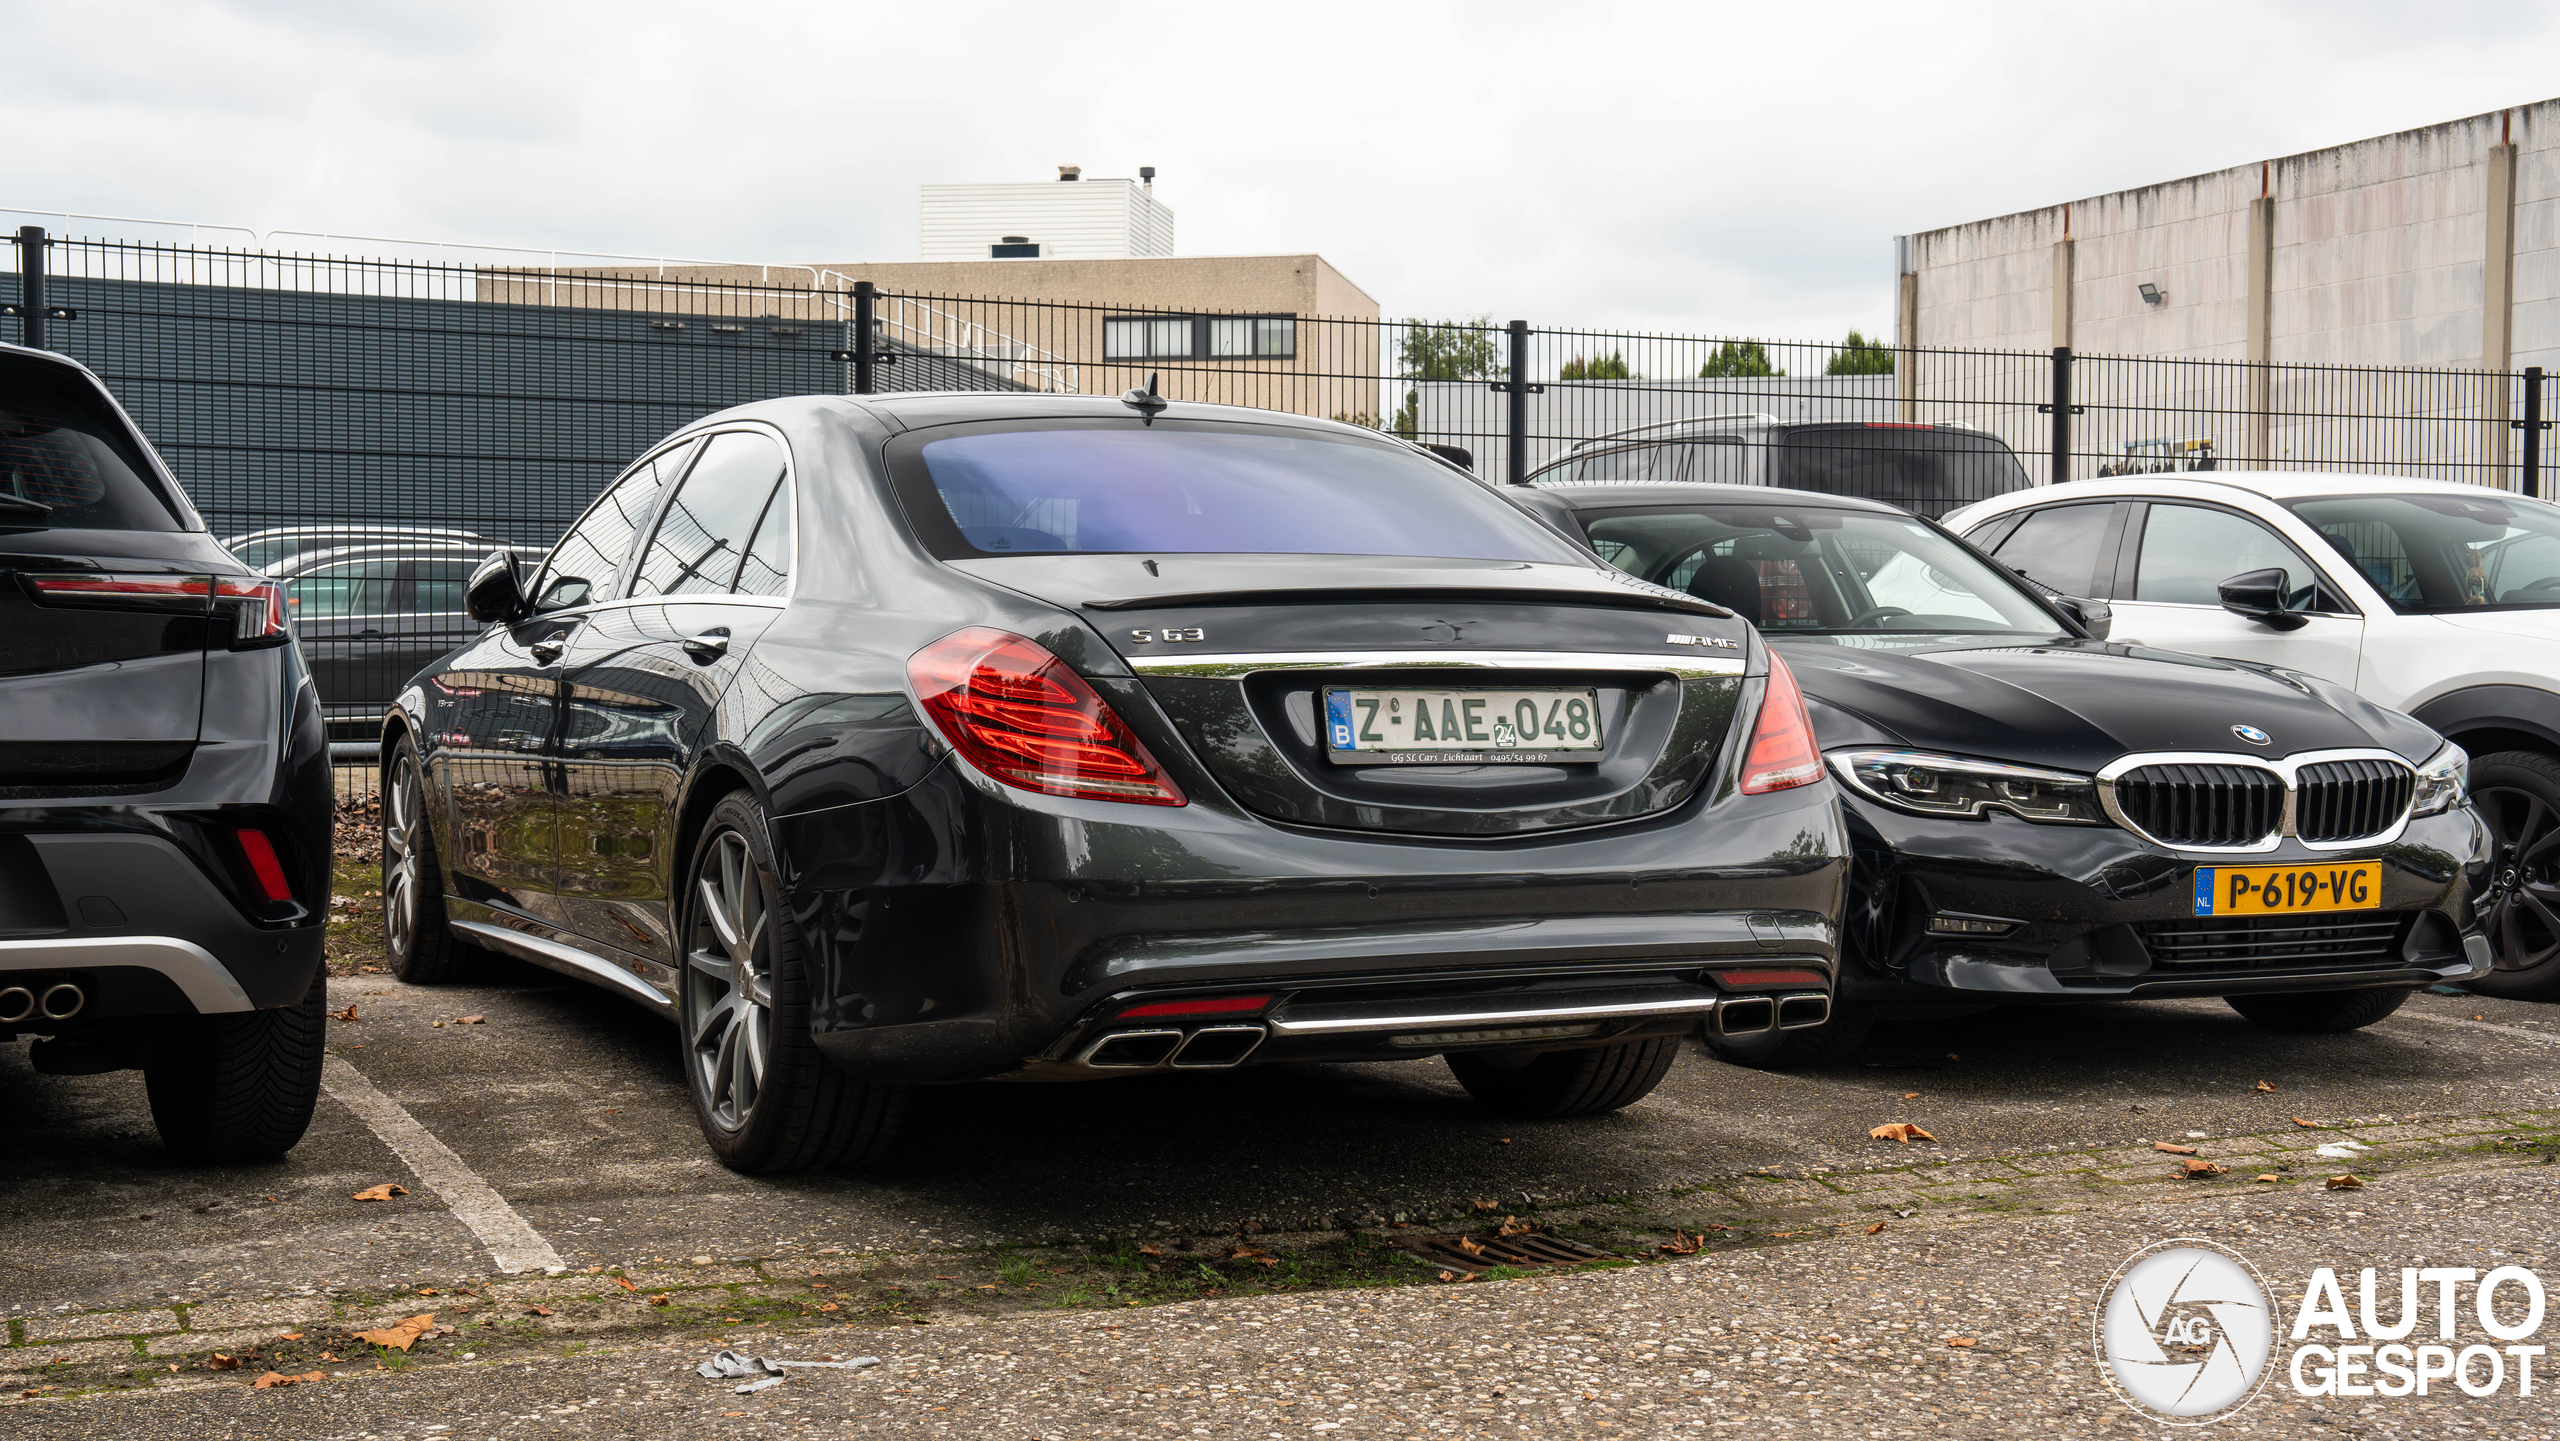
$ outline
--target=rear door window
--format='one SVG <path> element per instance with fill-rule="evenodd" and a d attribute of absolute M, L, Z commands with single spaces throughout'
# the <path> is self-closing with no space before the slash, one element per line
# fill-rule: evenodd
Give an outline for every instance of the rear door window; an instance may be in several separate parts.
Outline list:
<path fill-rule="evenodd" d="M 792 482 L 787 475 L 778 484 L 760 522 L 734 587 L 738 594 L 780 596 L 788 586 L 794 554 L 795 526 Z"/>
<path fill-rule="evenodd" d="M 165 497 L 137 438 L 86 378 L 59 365 L 15 356 L 0 356 L 0 494 L 43 504 L 52 512 L 38 519 L 0 509 L 0 525 L 39 524 L 48 528 L 171 531 L 186 529 Z"/>
<path fill-rule="evenodd" d="M 2108 548 L 2116 506 L 2110 502 L 2049 507 L 2031 512 L 1993 552 L 1999 562 L 2056 591 L 2075 597 L 2096 596 L 2101 559 L 2113 560 Z"/>
<path fill-rule="evenodd" d="M 287 581 L 285 588 L 289 613 L 297 622 L 383 616 L 393 612 L 393 594 L 400 564 L 397 560 L 377 559 L 336 564 Z"/>
<path fill-rule="evenodd" d="M 763 433 L 740 431 L 714 435 L 662 516 L 632 589 L 632 595 L 724 593 L 730 591 L 756 526 L 785 469 L 784 455 L 778 442 Z"/>
<path fill-rule="evenodd" d="M 1981 432 L 1928 426 L 1878 423 L 1789 428 L 1771 458 L 1771 485 L 1882 501 L 1935 518 L 1962 504 L 2027 488 L 2028 479 L 2019 460 L 2002 441 Z"/>

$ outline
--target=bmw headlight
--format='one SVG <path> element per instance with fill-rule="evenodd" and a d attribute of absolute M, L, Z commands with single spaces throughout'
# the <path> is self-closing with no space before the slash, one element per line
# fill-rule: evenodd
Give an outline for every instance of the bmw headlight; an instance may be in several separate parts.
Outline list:
<path fill-rule="evenodd" d="M 2448 742 L 2419 769 L 2411 810 L 2411 816 L 2425 816 L 2444 812 L 2462 803 L 2468 792 L 2468 756 L 2458 745 Z"/>
<path fill-rule="evenodd" d="M 1885 805 L 1916 814 L 1974 819 L 1997 809 L 2031 822 L 2099 825 L 2105 821 L 2091 776 L 1977 759 L 1905 750 L 1843 750 L 1830 754 L 1836 772 L 1861 793 Z"/>

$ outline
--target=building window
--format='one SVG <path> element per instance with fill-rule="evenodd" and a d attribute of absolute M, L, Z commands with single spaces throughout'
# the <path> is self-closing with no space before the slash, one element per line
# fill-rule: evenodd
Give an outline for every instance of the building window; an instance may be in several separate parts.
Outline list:
<path fill-rule="evenodd" d="M 1198 355 L 1193 317 L 1107 318 L 1104 323 L 1104 353 L 1106 359 L 1191 359 Z"/>
<path fill-rule="evenodd" d="M 1239 317 L 1217 316 L 1107 318 L 1104 323 L 1104 358 L 1114 360 L 1226 358 L 1288 359 L 1295 358 L 1295 319 L 1287 316 Z"/>
<path fill-rule="evenodd" d="M 1209 353 L 1212 357 L 1295 358 L 1295 323 L 1292 317 L 1274 317 L 1211 317 L 1208 322 Z"/>
<path fill-rule="evenodd" d="M 991 258 L 1003 259 L 1014 258 L 1040 258 L 1040 248 L 1038 243 L 1029 241 L 1025 238 L 1009 236 L 990 246 Z"/>

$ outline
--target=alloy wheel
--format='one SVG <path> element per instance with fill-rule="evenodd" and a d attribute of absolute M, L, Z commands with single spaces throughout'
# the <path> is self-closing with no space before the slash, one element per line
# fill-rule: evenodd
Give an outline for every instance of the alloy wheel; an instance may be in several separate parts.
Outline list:
<path fill-rule="evenodd" d="M 751 1116 L 763 1087 L 773 1038 L 771 948 L 762 880 L 744 838 L 733 831 L 720 834 L 707 849 L 694 876 L 694 916 L 686 956 L 688 1038 L 697 1092 L 716 1124 L 727 1130 L 742 1128 Z"/>
<path fill-rule="evenodd" d="M 417 827 L 423 811 L 422 786 L 415 762 L 403 754 L 395 764 L 392 779 L 383 796 L 383 845 L 382 888 L 387 948 L 393 956 L 406 956 L 417 939 L 423 865 Z"/>
<path fill-rule="evenodd" d="M 2517 786 L 2485 786 L 2474 790 L 2473 799 L 2496 839 L 2488 893 L 2482 898 L 2498 971 L 2536 971 L 2560 959 L 2560 812 L 2541 797 Z"/>

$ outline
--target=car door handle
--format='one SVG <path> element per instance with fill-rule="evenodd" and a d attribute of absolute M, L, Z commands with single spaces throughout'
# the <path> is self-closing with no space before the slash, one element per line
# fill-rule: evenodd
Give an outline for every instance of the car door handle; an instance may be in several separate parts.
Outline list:
<path fill-rule="evenodd" d="M 725 655 L 730 642 L 730 634 L 727 628 L 721 627 L 684 639 L 681 644 L 686 653 L 697 662 L 707 664 Z"/>
<path fill-rule="evenodd" d="M 557 661 L 565 650 L 565 639 L 549 639 L 532 643 L 528 648 L 531 655 L 539 664 L 547 666 Z"/>
<path fill-rule="evenodd" d="M 368 627 L 356 633 L 359 638 L 379 638 L 384 633 L 377 628 Z"/>

